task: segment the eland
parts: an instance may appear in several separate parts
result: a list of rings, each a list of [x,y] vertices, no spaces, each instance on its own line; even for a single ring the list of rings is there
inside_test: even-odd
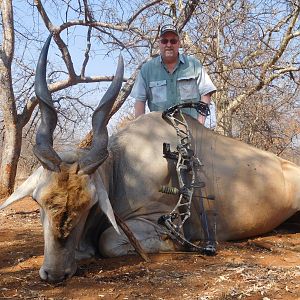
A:
[[[176,149],[177,135],[173,127],[163,119],[161,113],[155,112],[144,115],[131,122],[116,134],[108,138],[107,127],[109,113],[122,85],[123,75],[123,62],[120,57],[114,80],[97,107],[92,117],[93,141],[89,150],[77,149],[63,153],[57,153],[53,148],[53,132],[56,126],[57,116],[46,82],[46,60],[51,37],[49,37],[41,53],[37,67],[35,88],[41,112],[41,123],[37,133],[34,152],[42,165],[2,204],[1,209],[27,196],[31,196],[39,205],[44,234],[44,260],[39,272],[41,279],[51,282],[59,282],[75,274],[77,265],[75,260],[99,254],[105,257],[126,255],[134,252],[134,248],[124,233],[117,225],[114,212],[126,223],[146,253],[177,250],[181,247],[168,235],[165,228],[157,222],[161,216],[171,211],[177,202],[177,195],[159,193],[160,186],[176,185],[177,177],[174,163],[163,156],[162,145],[166,142]],[[200,171],[200,177],[206,183],[205,194],[215,196],[215,208],[217,212],[217,240],[236,240],[263,234],[275,228],[298,211],[300,207],[300,168],[293,163],[233,139],[219,135],[199,124],[197,120],[186,116],[192,138],[194,150],[203,165]],[[184,233],[191,241],[201,240],[203,236],[198,205],[195,200],[191,207],[191,216],[185,224]]]

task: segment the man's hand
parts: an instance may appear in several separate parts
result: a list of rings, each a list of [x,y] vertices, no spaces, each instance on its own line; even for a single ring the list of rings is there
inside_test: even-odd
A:
[[[211,93],[204,95],[201,97],[201,101],[209,105],[211,101]],[[206,118],[206,116],[200,115],[199,114],[198,119],[199,123],[203,125],[204,125]]]

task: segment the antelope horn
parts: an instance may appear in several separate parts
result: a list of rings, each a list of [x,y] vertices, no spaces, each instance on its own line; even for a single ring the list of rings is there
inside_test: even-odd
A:
[[[109,120],[109,114],[114,103],[114,102],[118,95],[122,85],[124,72],[124,64],[122,56],[120,54],[116,72],[115,76],[111,84],[106,92],[102,98],[98,106],[94,112],[92,118],[93,137],[92,144],[91,148],[85,157],[81,158],[79,162],[79,174],[92,174],[104,161],[107,158],[108,154],[107,148],[108,142],[107,124]]]
[[[47,86],[46,77],[46,68],[48,51],[52,35],[50,34],[44,45],[39,58],[36,70],[35,81],[35,92],[37,97],[39,101],[39,106],[41,113],[41,122],[37,131],[36,138],[36,144],[33,149],[34,153],[38,159],[41,163],[43,167],[49,170],[58,172],[61,168],[59,166],[61,162],[60,158],[53,148],[53,133],[57,123],[57,114],[53,104],[52,98]]]

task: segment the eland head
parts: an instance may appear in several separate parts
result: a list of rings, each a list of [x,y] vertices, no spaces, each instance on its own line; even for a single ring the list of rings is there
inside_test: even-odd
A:
[[[57,114],[53,104],[51,95],[48,89],[46,81],[46,67],[48,50],[52,35],[50,34],[41,52],[37,66],[35,81],[35,90],[41,113],[41,122],[36,135],[36,144],[34,148],[34,152],[42,166],[35,171],[0,207],[2,209],[15,202],[27,196],[31,196],[40,206],[41,217],[44,233],[44,261],[39,273],[42,279],[51,282],[57,282],[73,275],[77,268],[75,257],[75,251],[78,245],[88,214],[93,206],[98,205],[102,211],[108,218],[116,230],[118,230],[110,202],[100,175],[96,170],[105,161],[108,156],[107,146],[108,142],[107,124],[109,120],[109,114],[122,85],[124,69],[123,59],[120,55],[116,74],[109,88],[102,98],[92,117],[93,138],[92,145],[83,155],[73,155],[71,159],[65,159],[53,149],[53,134],[57,121]]]

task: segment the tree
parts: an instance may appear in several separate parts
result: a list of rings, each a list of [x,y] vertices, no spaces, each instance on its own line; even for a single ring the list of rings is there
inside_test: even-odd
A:
[[[56,92],[54,100],[61,113],[63,111],[61,103],[65,100],[75,101],[77,97],[69,93],[68,88],[79,84],[104,82],[112,80],[112,76],[87,76],[87,65],[95,54],[100,44],[105,46],[106,55],[126,48],[126,58],[129,65],[134,61],[141,64],[145,57],[154,53],[156,49],[156,41],[158,37],[157,25],[163,22],[167,18],[172,18],[172,2],[168,3],[161,0],[154,0],[145,4],[141,1],[118,1],[108,3],[104,1],[90,1],[89,4],[86,0],[76,1],[48,1],[45,5],[39,0],[35,0],[33,5],[27,3],[33,18],[28,31],[23,20],[18,23],[14,18],[14,8],[11,0],[2,0],[1,5],[2,28],[3,32],[0,57],[1,107],[3,122],[3,149],[0,170],[0,189],[2,195],[11,193],[14,186],[16,172],[22,144],[22,134],[25,127],[28,123],[37,104],[33,91],[34,62],[30,65],[25,65],[18,47],[18,57],[15,50],[16,36],[25,40],[24,52],[29,49],[28,44],[38,49],[46,38],[47,31],[52,33],[62,62],[57,64],[49,74],[49,92]],[[68,42],[73,39],[77,41],[80,36],[85,36],[85,44],[78,44],[84,47],[84,55],[79,72],[76,72],[75,62],[78,58],[71,54]],[[189,1],[183,6],[179,18],[182,31],[200,1]],[[129,95],[137,70],[135,70],[122,89],[118,100],[112,114],[118,109]],[[26,74],[26,82],[21,88],[22,82],[14,80],[12,72],[13,68],[17,73],[17,65],[22,65],[22,69]],[[30,50],[35,62],[38,51]],[[79,33],[75,33],[77,29],[83,27],[87,30],[79,29]],[[17,39],[19,47],[21,41]]]
[[[12,84],[12,75],[11,68],[14,52],[15,43],[14,38],[13,16],[12,1],[1,1],[1,9],[3,33],[2,45],[0,55],[0,98],[3,117],[5,130],[4,137],[4,145],[2,155],[2,161],[0,171],[1,172],[0,179],[1,189],[14,180],[16,172],[17,163],[21,148],[21,131],[27,116],[27,112],[33,111],[31,106],[19,116],[18,116]],[[11,185],[6,192],[11,192],[12,190]]]
[[[212,1],[186,0],[154,0],[146,2],[139,0],[116,0],[108,2],[103,0],[67,0],[34,1],[34,3],[22,1],[22,8],[18,7],[18,1],[14,2],[14,8],[11,0],[1,0],[2,34],[0,65],[1,121],[3,136],[3,149],[0,170],[1,194],[12,192],[24,131],[33,127],[39,119],[33,89],[34,70],[38,54],[49,32],[53,32],[53,41],[48,66],[48,75],[49,87],[60,115],[60,126],[56,133],[61,136],[67,126],[73,123],[73,129],[90,114],[96,102],[91,103],[93,92],[98,98],[101,91],[99,83],[112,81],[112,76],[103,76],[103,70],[89,67],[99,61],[99,57],[114,57],[122,50],[126,63],[127,77],[111,114],[112,116],[121,107],[129,95],[139,68],[144,61],[158,53],[158,26],[163,23],[174,22],[184,38],[183,51],[199,56],[219,89],[214,98],[216,109],[216,130],[223,134],[236,137],[265,149],[281,154],[292,144],[300,130],[296,99],[299,95],[299,5],[297,1],[279,0],[216,0]],[[88,136],[82,144],[88,145],[89,141]],[[28,16],[24,18],[25,11],[29,11]],[[25,22],[31,16],[30,22]]]
[[[299,92],[299,46],[300,26],[299,17],[300,7],[298,1],[267,0],[255,1],[247,0],[224,1],[210,1],[208,5],[203,5],[194,16],[193,21],[188,24],[188,28],[195,28],[189,31],[190,51],[198,55],[210,71],[218,87],[218,91],[214,99],[216,104],[217,118],[217,125],[216,130],[226,135],[239,137],[246,141],[266,149],[272,150],[271,144],[274,140],[271,135],[279,136],[277,121],[284,126],[285,113],[294,106]],[[259,135],[263,132],[269,142],[268,146],[249,136]],[[294,115],[295,119],[299,120],[296,113]],[[299,134],[299,124],[297,130]]]

